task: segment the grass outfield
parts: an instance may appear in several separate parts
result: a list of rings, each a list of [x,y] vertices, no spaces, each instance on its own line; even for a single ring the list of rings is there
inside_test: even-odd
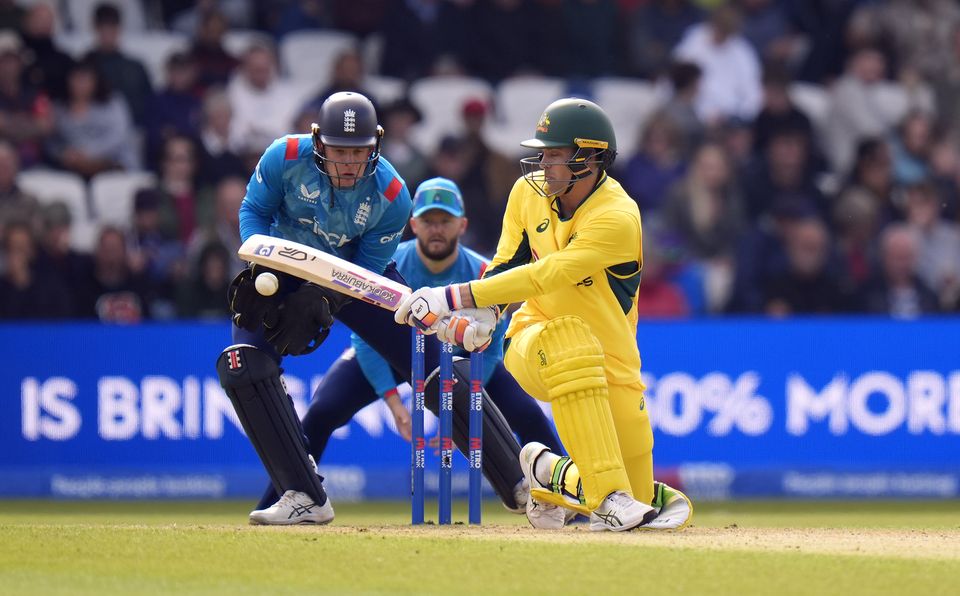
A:
[[[407,524],[409,511],[406,503],[338,504],[335,526],[282,528],[246,526],[247,503],[0,501],[0,594],[38,594],[225,593],[236,594],[355,593],[577,593],[796,594],[956,594],[960,575],[960,502],[776,503],[703,503],[698,505],[693,526],[681,532],[590,533],[583,524],[557,532],[538,532],[526,526],[524,517],[508,514],[494,502],[487,503],[483,528],[462,526],[410,528]],[[463,520],[465,511],[454,511]]]

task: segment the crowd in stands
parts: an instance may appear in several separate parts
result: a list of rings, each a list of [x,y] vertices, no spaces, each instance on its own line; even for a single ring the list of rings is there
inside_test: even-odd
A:
[[[492,257],[507,196],[520,171],[518,159],[544,105],[565,94],[597,100],[614,118],[620,151],[612,173],[638,203],[644,220],[644,272],[638,304],[641,318],[758,313],[773,316],[867,313],[904,318],[960,311],[960,6],[954,0],[351,0],[0,0],[0,320],[76,318],[125,323],[180,318],[224,319],[228,281],[240,269],[238,211],[250,173],[269,142],[291,132],[307,132],[321,102],[334,91],[357,90],[373,99],[386,132],[383,151],[411,187],[437,174],[460,183],[471,222],[464,242]]]

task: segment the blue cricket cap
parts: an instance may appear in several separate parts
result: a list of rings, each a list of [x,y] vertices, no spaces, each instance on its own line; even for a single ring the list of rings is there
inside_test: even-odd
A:
[[[447,212],[456,217],[463,217],[465,210],[461,191],[455,182],[445,178],[438,177],[427,180],[420,184],[415,193],[413,201],[413,216],[418,217],[427,211],[434,209],[440,209]]]

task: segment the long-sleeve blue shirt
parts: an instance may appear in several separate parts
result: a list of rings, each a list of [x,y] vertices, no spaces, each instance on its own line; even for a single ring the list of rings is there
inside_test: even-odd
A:
[[[461,244],[457,260],[446,270],[435,274],[428,270],[417,253],[415,239],[400,243],[393,257],[400,272],[411,288],[442,286],[479,279],[487,265],[487,260],[477,253]],[[351,339],[358,362],[366,378],[381,397],[397,387],[397,381],[391,368],[372,348],[353,333]],[[499,322],[489,347],[483,352],[484,374],[485,383],[490,377],[496,366],[503,358],[503,337],[510,318],[506,315]],[[454,353],[461,356],[468,356],[465,351],[459,350]],[[427,341],[437,341],[434,337]]]
[[[412,206],[409,190],[392,165],[381,155],[375,175],[358,180],[352,189],[334,189],[329,180],[319,172],[314,161],[312,141],[309,133],[278,138],[265,151],[247,185],[247,192],[240,209],[240,233],[243,240],[254,234],[265,234],[305,244],[345,259],[376,273],[383,273],[397,247]]]

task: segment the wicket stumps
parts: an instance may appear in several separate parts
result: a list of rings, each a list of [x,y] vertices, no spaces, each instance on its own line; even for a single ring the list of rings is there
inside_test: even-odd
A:
[[[425,391],[425,377],[424,362],[426,337],[418,330],[412,330],[412,383],[413,395],[412,418],[412,457],[411,461],[412,483],[412,524],[424,524],[424,504],[425,500],[424,477],[426,462],[426,441],[424,435]],[[452,466],[454,442],[453,437],[453,392],[455,380],[453,372],[453,348],[452,344],[442,343],[441,347],[439,369],[439,423],[440,441],[439,504],[438,523],[442,525],[450,524],[452,516]],[[483,421],[482,390],[483,368],[482,353],[472,353],[470,357],[468,440],[469,486],[469,524],[481,524],[482,454],[482,431]]]

